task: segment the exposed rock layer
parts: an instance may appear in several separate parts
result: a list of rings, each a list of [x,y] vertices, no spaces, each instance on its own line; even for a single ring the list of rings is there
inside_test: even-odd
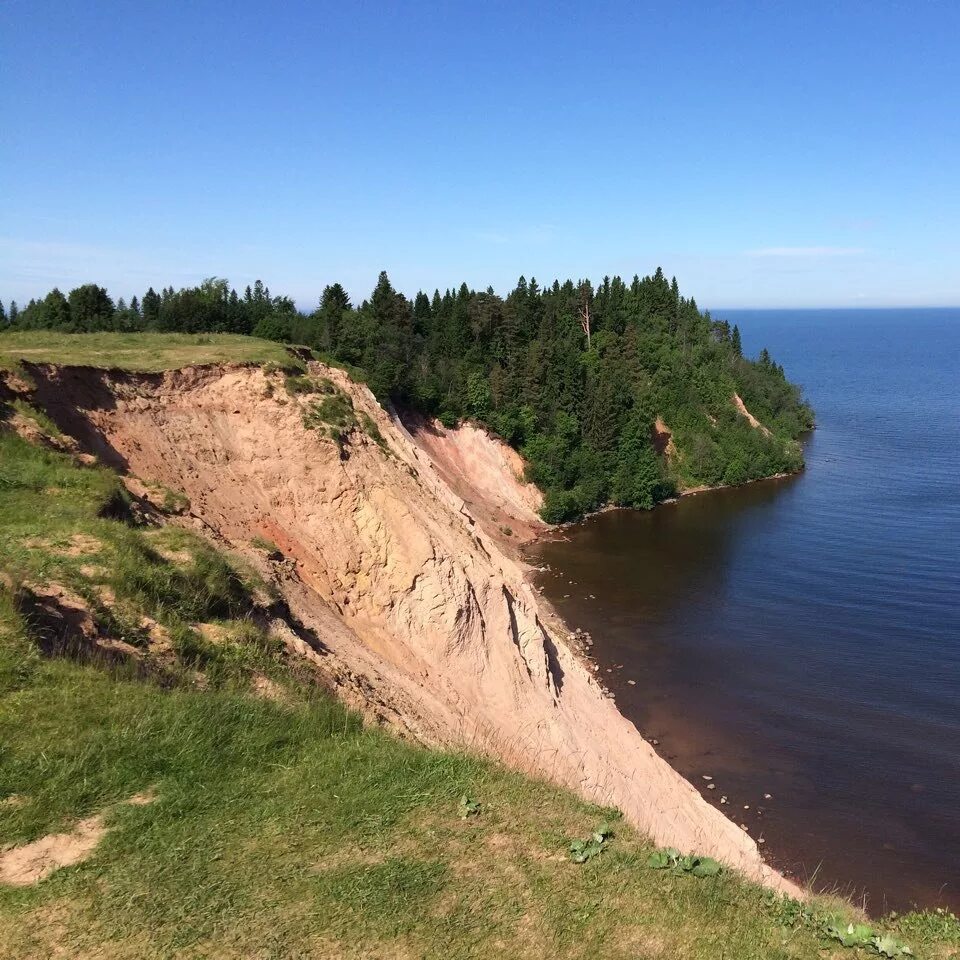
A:
[[[316,369],[352,398],[356,410],[368,414],[382,435],[386,449],[358,428],[340,445],[302,422],[303,399],[284,396],[278,380],[253,367],[224,367],[135,376],[72,368],[37,368],[37,397],[60,425],[109,462],[148,481],[184,491],[196,516],[225,539],[242,545],[258,534],[274,542],[292,562],[284,565],[280,585],[292,610],[321,640],[313,649],[302,643],[303,652],[324,665],[350,703],[377,702],[379,715],[426,741],[478,749],[569,786],[593,801],[617,806],[658,843],[715,856],[754,879],[794,893],[795,887],[763,863],[754,840],[712,807],[656,753],[603,692],[589,670],[548,624],[520,564],[506,555],[435,466],[428,452],[362,388],[335,369]]]
[[[428,420],[416,414],[404,412],[401,416],[402,423],[418,446],[426,452],[443,480],[464,503],[488,533],[496,537],[512,538],[515,543],[531,540],[548,528],[538,514],[543,502],[542,493],[535,485],[524,481],[525,463],[518,452],[478,424],[466,422],[451,430],[436,420]]]

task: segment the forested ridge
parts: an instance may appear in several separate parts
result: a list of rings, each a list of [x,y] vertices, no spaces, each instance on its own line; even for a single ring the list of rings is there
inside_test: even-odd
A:
[[[0,306],[0,328],[75,331],[233,332],[309,346],[324,358],[353,369],[382,400],[434,415],[448,425],[467,417],[483,423],[521,451],[529,463],[529,476],[545,493],[544,518],[554,523],[573,518],[607,503],[648,508],[684,487],[739,483],[803,467],[799,436],[814,423],[811,409],[765,349],[755,361],[743,357],[738,329],[705,313],[659,270],[629,283],[609,277],[596,287],[585,281],[555,282],[549,289],[522,278],[506,297],[466,287],[406,298],[382,272],[371,297],[355,307],[340,283],[327,286],[316,311],[301,314],[289,297],[275,296],[259,281],[239,295],[225,280],[209,279],[196,288],[149,290],[140,298],[113,301],[104,288],[88,283],[65,295],[57,289],[21,308]],[[735,394],[764,427],[756,428],[735,408]]]

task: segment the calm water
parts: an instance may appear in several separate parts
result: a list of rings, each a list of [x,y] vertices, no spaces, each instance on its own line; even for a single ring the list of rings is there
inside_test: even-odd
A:
[[[739,323],[748,353],[766,345],[804,390],[817,411],[818,428],[806,445],[807,471],[799,477],[692,497],[645,514],[622,510],[599,515],[568,531],[566,541],[540,543],[533,554],[552,568],[539,582],[571,624],[591,631],[602,673],[622,709],[678,769],[703,788],[702,773],[713,775],[717,790],[703,794],[737,819],[763,838],[768,858],[805,880],[868,897],[870,910],[900,909],[911,904],[960,906],[960,310],[720,312],[716,315]]]

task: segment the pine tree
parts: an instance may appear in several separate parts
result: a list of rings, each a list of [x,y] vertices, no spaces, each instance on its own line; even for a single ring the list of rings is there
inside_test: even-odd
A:
[[[741,336],[738,325],[735,324],[733,328],[731,342],[734,353],[737,357],[742,357],[742,349]]]
[[[142,303],[142,310],[144,327],[149,330],[154,330],[159,329],[160,318],[159,317],[162,300],[160,295],[156,293],[151,286],[144,295]]]
[[[341,326],[344,320],[344,316],[351,308],[350,300],[346,291],[340,283],[325,286],[317,313],[317,334],[319,341],[317,346],[324,351],[336,352],[340,339]]]

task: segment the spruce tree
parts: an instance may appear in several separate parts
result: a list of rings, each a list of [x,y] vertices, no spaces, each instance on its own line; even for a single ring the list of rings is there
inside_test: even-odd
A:
[[[155,330],[159,328],[159,314],[162,301],[160,295],[156,293],[151,286],[143,296],[142,307],[143,321],[145,329],[151,330]]]

